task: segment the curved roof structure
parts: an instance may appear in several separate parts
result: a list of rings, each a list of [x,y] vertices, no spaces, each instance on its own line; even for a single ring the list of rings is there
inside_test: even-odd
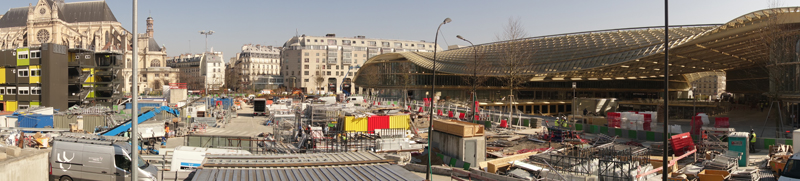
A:
[[[507,47],[511,45],[521,48],[532,55],[526,56],[527,66],[523,73],[540,79],[567,78],[573,80],[582,80],[655,78],[663,75],[664,27],[645,27],[584,32],[535,37],[511,41],[496,42],[458,49],[438,52],[436,71],[453,74],[473,74],[465,68],[474,61],[474,48],[491,65],[485,74],[497,76],[504,74],[504,69],[501,60]],[[753,66],[768,58],[766,46],[762,43],[763,33],[768,24],[776,19],[781,24],[800,24],[800,7],[787,7],[761,10],[746,14],[724,24],[710,25],[675,26],[669,28],[670,58],[670,74],[675,75],[732,69]],[[368,60],[365,64],[387,61],[406,60],[427,69],[433,69],[433,52],[403,52],[378,55]],[[800,28],[794,29],[782,29],[788,33],[799,34]]]

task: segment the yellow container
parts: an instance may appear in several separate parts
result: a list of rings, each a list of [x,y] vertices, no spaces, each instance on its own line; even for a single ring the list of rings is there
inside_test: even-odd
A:
[[[409,115],[391,115],[390,118],[390,128],[395,129],[409,129],[410,117]]]
[[[352,116],[346,116],[345,119],[345,131],[347,131],[366,132],[368,128],[368,120],[366,117],[360,118],[356,118]]]

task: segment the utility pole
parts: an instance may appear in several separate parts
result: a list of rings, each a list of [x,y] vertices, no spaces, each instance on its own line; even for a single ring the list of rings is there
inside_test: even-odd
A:
[[[131,130],[130,134],[131,140],[131,180],[138,180],[138,163],[139,159],[138,144],[138,83],[138,17],[138,0],[133,0],[133,12],[132,19],[133,23],[132,27],[133,31],[132,36],[132,50],[133,48],[132,57],[132,77],[134,81],[132,81],[132,97],[133,101],[132,104],[133,106],[132,111]],[[123,178],[123,175],[118,176]]]

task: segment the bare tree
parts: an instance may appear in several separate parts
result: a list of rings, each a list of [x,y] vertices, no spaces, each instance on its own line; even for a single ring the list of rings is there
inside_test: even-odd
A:
[[[231,66],[233,67],[227,68],[226,67],[225,72],[224,85],[223,86],[226,90],[229,89],[234,92],[237,92],[243,89],[243,85],[241,79],[242,76],[239,70],[234,67],[236,66]],[[251,82],[253,81],[255,80],[251,80]]]
[[[322,76],[322,71],[318,70],[317,70],[315,75],[314,76],[314,80],[316,85],[315,90],[315,92],[319,91],[320,87],[322,87],[324,83],[325,80],[323,74]]]
[[[360,76],[359,79],[365,79],[363,80],[359,80],[366,83],[368,87],[366,88],[370,91],[368,92],[373,92],[371,88],[381,83],[382,78],[383,74],[380,72],[384,71],[378,69],[383,68],[377,64],[373,63],[374,64],[367,64],[362,67],[362,71]]]
[[[412,73],[413,71],[413,66],[414,65],[409,62],[403,62],[401,63],[397,63],[396,71],[398,76],[398,83],[402,85],[403,87],[403,105],[408,105],[407,100],[409,99],[408,96],[408,89],[412,84],[413,86],[413,79],[414,77]]]
[[[535,52],[525,49],[527,40],[524,39],[527,35],[519,18],[509,18],[507,23],[503,28],[503,32],[496,35],[497,41],[505,41],[504,43],[500,43],[498,48],[500,49],[499,59],[496,63],[501,69],[501,73],[500,78],[509,90],[509,96],[507,97],[509,102],[509,122],[511,119],[513,110],[515,110],[514,105],[514,95],[513,95],[515,87],[528,81],[532,77],[526,72],[532,68],[532,63],[531,58]]]
[[[469,76],[461,76],[464,82],[468,82],[472,87],[473,90],[470,96],[472,96],[476,102],[478,100],[477,95],[477,87],[480,87],[485,82],[489,79],[490,70],[492,66],[485,58],[485,54],[483,50],[479,47],[473,46],[470,51],[476,51],[471,53],[477,54],[475,58],[471,61],[465,61],[465,70],[471,73]],[[472,111],[469,111],[470,119],[474,119],[475,112],[476,106],[474,102],[470,102],[469,104]],[[466,100],[472,100],[470,97]]]
[[[199,77],[195,76],[192,74],[187,72],[181,71],[179,71],[178,76],[179,82],[184,83],[186,83],[188,89],[201,89],[199,88],[203,85],[202,84],[199,80]]]

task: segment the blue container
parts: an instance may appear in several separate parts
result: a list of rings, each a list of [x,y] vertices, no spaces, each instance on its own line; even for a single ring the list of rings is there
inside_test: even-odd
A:
[[[38,115],[18,115],[18,117],[19,127],[32,128],[53,128],[53,116],[51,115],[40,115],[36,114]]]
[[[155,103],[150,102],[146,103],[138,103],[138,113],[142,113],[141,109],[144,107],[159,107],[163,106],[162,103]],[[126,103],[125,105],[125,109],[132,109],[133,106],[132,103]]]

